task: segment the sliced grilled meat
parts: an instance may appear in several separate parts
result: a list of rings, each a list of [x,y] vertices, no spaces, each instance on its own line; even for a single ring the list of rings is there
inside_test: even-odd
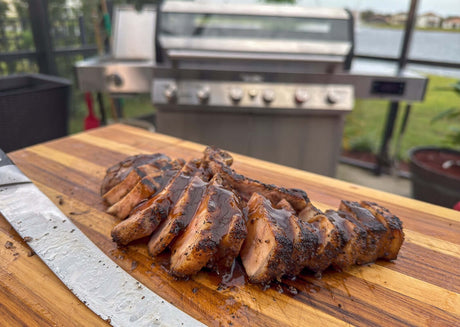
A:
[[[267,198],[257,193],[253,193],[248,203],[248,234],[240,253],[243,265],[250,281],[254,283],[267,283],[275,279],[280,279],[289,269],[292,265],[293,237],[290,225],[290,219],[292,213],[284,209],[275,209]]]
[[[132,190],[141,179],[149,175],[155,174],[159,171],[157,167],[148,164],[138,167],[134,168],[127,176],[126,178],[116,185],[103,195],[103,199],[110,205],[113,205],[121,199]]]
[[[383,247],[386,239],[387,229],[370,211],[360,206],[358,202],[348,201],[342,200],[338,209],[348,213],[359,222],[362,227],[366,230],[367,234],[366,247],[366,251],[360,259],[360,263],[375,262],[379,256],[380,249]]]
[[[286,275],[295,276],[299,274],[308,264],[316,253],[316,250],[319,245],[319,238],[320,236],[316,229],[311,226],[300,219],[295,215],[291,215],[290,220],[291,228],[293,235],[293,241],[292,264],[290,268],[286,273]]]
[[[378,253],[378,257],[383,259],[392,260],[396,259],[400,249],[404,240],[404,235],[402,227],[402,223],[399,218],[394,215],[387,209],[375,203],[366,201],[361,201],[360,204],[362,207],[368,209],[387,229],[387,233],[383,238],[380,246],[380,250]]]
[[[318,234],[307,224],[302,221],[295,213],[295,211],[287,200],[283,199],[277,204],[277,208],[286,210],[290,212],[291,216],[289,219],[290,228],[293,236],[293,249],[291,257],[292,264],[290,268],[287,270],[286,275],[292,276],[296,276],[303,270],[305,263],[311,259],[318,245]]]
[[[221,261],[219,254],[224,253],[230,257],[222,263],[233,262],[234,258],[238,255],[241,245],[246,235],[246,228],[243,214],[240,209],[239,199],[233,192],[222,187],[219,181],[219,176],[214,176],[198,209],[196,214],[185,230],[183,234],[179,236],[172,246],[172,250],[170,272],[177,277],[184,277],[196,273],[210,263],[215,264]],[[224,247],[223,252],[219,252],[219,247]]]
[[[182,161],[174,160],[166,168],[158,170],[151,173],[144,177],[121,199],[110,207],[108,208],[107,212],[121,219],[126,218],[135,207],[140,203],[150,198],[165,187],[183,166],[181,162]],[[126,179],[116,186],[110,191],[107,194],[121,185],[136,171],[140,168],[135,168]],[[145,169],[144,172],[149,170],[153,171],[153,169]]]
[[[176,159],[167,164],[165,161],[155,161],[156,165],[148,164],[133,168],[129,174],[119,183],[113,187],[106,193],[103,195],[103,199],[110,205],[112,205],[119,201],[127,194],[144,178],[148,176],[154,176],[158,174],[158,172],[164,172],[170,170],[180,170],[184,164],[182,159]],[[162,163],[162,165],[158,164]]]
[[[323,214],[323,212],[317,208],[310,202],[308,202],[304,208],[298,213],[298,217],[302,220],[304,221],[308,221],[317,215]]]
[[[135,168],[144,165],[148,164],[152,164],[157,167],[160,168],[168,164],[171,159],[167,156],[160,153],[154,154],[146,154],[136,155],[128,157],[122,161],[107,169],[106,174],[102,182],[101,187],[101,195],[105,194],[116,185],[126,178],[131,171]]]
[[[296,213],[294,209],[290,203],[285,199],[281,199],[276,205],[275,208],[279,209],[283,209],[289,211],[290,213],[295,215]]]
[[[213,177],[215,172],[208,166],[211,161],[218,162],[225,166],[231,166],[233,162],[232,156],[227,152],[219,148],[212,146],[207,146],[203,152],[203,160],[202,167],[209,181]]]
[[[186,228],[197,211],[198,207],[201,202],[207,188],[207,184],[201,178],[194,176],[187,188],[172,210],[170,212],[167,219],[162,222],[152,235],[148,245],[148,250],[151,255],[155,256],[163,252],[172,241]]]
[[[171,178],[170,174],[164,174],[160,171],[155,172],[157,173],[145,177],[135,185],[135,187],[126,195],[123,198],[107,209],[107,213],[115,216],[120,219],[125,219],[136,205],[154,195],[158,190],[162,188],[162,179],[167,176]]]
[[[303,227],[309,232],[317,235],[318,239],[318,244],[312,256],[308,258],[306,262],[303,263],[303,266],[316,273],[322,272],[324,270],[329,267],[332,261],[340,251],[342,245],[342,241],[336,226],[329,220],[327,216],[321,214],[313,217],[306,221],[302,220],[304,223]]]
[[[246,204],[254,193],[258,193],[269,199],[272,204],[275,205],[283,199],[286,199],[298,213],[309,206],[313,207],[307,195],[304,191],[297,189],[287,189],[274,185],[266,184],[237,173],[226,164],[231,160],[227,157],[231,158],[229,154],[221,150],[213,152],[213,149],[207,148],[203,160],[203,165],[212,175],[217,174],[221,175],[225,185],[237,192]],[[319,210],[315,208],[318,212]]]
[[[247,209],[242,209],[242,204],[238,196],[232,191],[232,206],[236,205],[238,207],[230,209],[238,212],[228,219],[228,224],[224,221],[220,223],[221,227],[220,228],[223,235],[219,244],[217,253],[215,254],[207,264],[207,267],[212,269],[219,274],[228,272],[231,268],[234,262],[235,258],[237,258],[240,252],[243,243],[247,235]],[[221,179],[218,183],[222,183]]]
[[[112,237],[118,244],[126,244],[133,240],[153,234],[149,242],[149,252],[153,255],[160,254],[168,245],[171,249],[171,274],[180,277],[191,275],[206,267],[222,272],[230,268],[239,253],[250,281],[254,283],[268,283],[285,275],[294,276],[300,273],[303,268],[319,273],[331,266],[338,270],[343,270],[354,264],[362,264],[372,262],[379,258],[391,260],[396,258],[404,238],[401,221],[386,209],[372,202],[360,202],[342,201],[338,211],[329,210],[324,214],[313,205],[304,191],[296,189],[287,189],[257,181],[236,173],[230,166],[234,160],[228,153],[217,148],[207,147],[202,160],[189,161],[184,167],[182,161],[171,162],[169,158],[158,154],[150,156],[134,156],[108,170],[103,187],[108,188],[110,183],[118,184],[104,195],[108,204],[116,200],[109,211],[123,218],[129,211],[131,216],[113,228]],[[175,169],[182,166],[179,173]]]
[[[332,261],[332,266],[337,270],[342,271],[346,269],[357,262],[358,258],[365,254],[366,246],[366,240],[367,234],[360,224],[356,225],[357,222],[347,213],[342,211],[340,212],[330,210],[326,211],[326,215],[329,219],[336,227],[342,240],[343,244],[338,254]]]
[[[181,196],[184,191],[190,182],[193,175],[199,173],[198,168],[200,164],[200,160],[192,160],[187,163],[175,176],[163,190],[147,201],[134,211],[129,218],[123,221],[114,227],[111,234],[114,241],[119,244],[125,245],[134,240],[150,235],[156,229],[160,222],[168,216],[170,210]]]
[[[354,256],[354,263],[360,265],[371,262],[369,258],[368,249],[367,250],[368,244],[368,235],[367,231],[361,222],[355,218],[347,212],[341,210],[335,211],[330,210],[331,211],[327,211],[329,216],[333,211],[342,218],[350,222],[353,226],[353,230],[356,234],[353,243],[353,249],[352,249]]]

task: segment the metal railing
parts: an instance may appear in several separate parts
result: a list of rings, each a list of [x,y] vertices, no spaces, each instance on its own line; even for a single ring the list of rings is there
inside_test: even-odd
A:
[[[427,66],[445,68],[456,69],[460,69],[460,62],[443,62],[431,60],[417,59],[407,58],[407,64],[413,64]],[[397,63],[401,58],[394,56],[381,56],[361,54],[355,54],[353,58],[364,59],[375,60],[389,62]]]

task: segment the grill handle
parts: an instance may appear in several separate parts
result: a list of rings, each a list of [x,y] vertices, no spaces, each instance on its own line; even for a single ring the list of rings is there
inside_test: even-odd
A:
[[[307,55],[278,54],[256,53],[227,52],[205,51],[176,50],[167,51],[168,56],[172,61],[189,60],[254,60],[277,61],[283,61],[308,62],[306,63],[318,62],[343,63],[343,57],[339,56],[331,56]]]

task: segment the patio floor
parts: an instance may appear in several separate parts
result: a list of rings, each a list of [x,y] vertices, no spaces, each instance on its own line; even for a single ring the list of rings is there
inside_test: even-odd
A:
[[[403,177],[388,175],[377,176],[368,170],[346,164],[341,163],[338,165],[336,178],[349,182],[360,185],[407,197],[411,197],[411,187],[409,179]]]

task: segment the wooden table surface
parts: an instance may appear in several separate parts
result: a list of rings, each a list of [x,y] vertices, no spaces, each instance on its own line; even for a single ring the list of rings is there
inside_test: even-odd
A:
[[[200,156],[205,146],[123,125],[113,125],[16,151],[10,155],[23,172],[99,247],[119,265],[142,283],[165,299],[206,324],[216,326],[302,326],[365,325],[378,326],[418,325],[425,326],[460,326],[460,213],[455,211],[290,168],[234,154],[234,168],[239,172],[262,181],[306,190],[314,204],[322,209],[337,208],[340,200],[371,200],[387,207],[403,221],[406,238],[397,260],[393,262],[378,261],[374,264],[354,267],[343,273],[328,271],[320,278],[304,273],[295,280],[283,280],[280,284],[264,290],[260,286],[246,284],[242,276],[223,285],[217,276],[210,272],[202,272],[187,281],[173,279],[164,267],[165,257],[154,260],[148,256],[145,243],[139,242],[121,250],[111,241],[110,232],[117,220],[104,212],[105,207],[99,194],[99,187],[107,167],[132,154],[161,152],[173,157],[192,158]],[[0,313],[2,326],[28,325],[51,326],[96,326],[108,324],[93,313],[70,292],[36,255],[32,255],[27,245],[15,232],[5,219],[0,216]]]

